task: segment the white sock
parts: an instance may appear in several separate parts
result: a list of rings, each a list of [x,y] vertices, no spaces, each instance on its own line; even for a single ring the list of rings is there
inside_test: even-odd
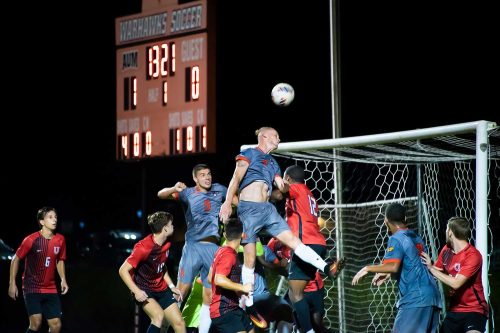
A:
[[[198,330],[199,333],[208,333],[210,329],[211,323],[210,313],[210,309],[209,305],[203,304],[202,304],[200,312],[200,316]]]
[[[254,284],[255,281],[254,268],[249,268],[244,265],[242,265],[242,283],[244,284],[249,283]],[[253,304],[253,292],[249,293],[245,300],[245,305],[248,306],[252,306]]]
[[[314,266],[320,270],[323,271],[325,267],[327,264],[313,249],[308,246],[307,246],[302,243],[301,243],[295,248],[294,252],[299,258],[308,263]]]

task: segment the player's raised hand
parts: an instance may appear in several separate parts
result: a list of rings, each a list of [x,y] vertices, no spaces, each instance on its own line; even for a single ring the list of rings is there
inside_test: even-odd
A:
[[[182,182],[177,182],[174,186],[174,187],[177,192],[181,192],[188,187]]]

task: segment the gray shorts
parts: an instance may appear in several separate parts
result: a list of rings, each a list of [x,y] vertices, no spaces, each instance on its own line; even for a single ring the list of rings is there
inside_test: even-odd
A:
[[[420,307],[399,309],[396,316],[392,333],[433,333],[437,332],[440,316],[441,309],[435,306],[428,306],[426,307]]]
[[[205,288],[212,288],[207,277],[216,252],[218,248],[218,245],[208,242],[186,242],[184,245],[178,271],[178,281],[187,284],[192,284],[195,277],[199,274]]]
[[[243,224],[243,230],[244,236],[241,243],[243,244],[250,243],[256,243],[257,234],[262,230],[266,230],[268,234],[275,237],[282,232],[290,229],[283,217],[277,212],[276,208],[272,203],[266,202],[258,202],[240,201],[238,205],[238,216]]]

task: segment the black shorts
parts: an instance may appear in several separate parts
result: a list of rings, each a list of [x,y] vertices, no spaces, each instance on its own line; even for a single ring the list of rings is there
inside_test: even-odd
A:
[[[487,317],[480,313],[474,312],[448,312],[441,326],[441,333],[464,333],[468,331],[475,330],[480,332],[484,332],[486,328]]]
[[[311,314],[314,313],[318,313],[322,317],[323,317],[325,313],[324,306],[324,288],[314,291],[308,292],[304,292],[304,297],[308,303]]]
[[[37,314],[41,314],[46,319],[61,318],[62,314],[61,305],[58,293],[53,293],[49,294],[45,293],[30,293],[24,295],[25,304],[29,316]]]
[[[310,264],[301,260],[297,255],[293,254],[292,257],[288,277],[289,280],[304,280],[308,281],[314,279],[316,274],[317,268]],[[314,244],[310,245],[307,245],[311,248],[321,257],[323,258],[326,252],[326,246]]]
[[[241,332],[243,331],[248,332],[254,328],[254,326],[252,322],[244,310],[238,308],[222,315],[218,317],[212,319],[211,327],[215,328],[215,332],[224,333],[228,333]]]
[[[147,291],[148,298],[152,298],[159,303],[159,304],[162,308],[164,310],[174,303],[178,303],[177,302],[174,297],[173,292],[168,288],[163,291],[159,292],[157,292]],[[141,302],[135,301],[140,307],[144,306],[146,302]]]

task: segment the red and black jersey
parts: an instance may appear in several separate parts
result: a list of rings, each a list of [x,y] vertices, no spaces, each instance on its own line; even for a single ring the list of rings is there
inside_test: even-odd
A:
[[[217,250],[211,267],[212,273],[211,280],[212,278],[212,300],[210,306],[210,317],[213,319],[239,308],[239,296],[235,291],[222,288],[215,285],[215,275],[217,274],[227,276],[232,282],[240,283],[241,277],[241,266],[238,260],[237,254],[235,250],[228,246],[222,246]]]
[[[167,242],[161,246],[154,242],[153,234],[150,234],[135,244],[135,245],[131,254],[127,259],[128,263],[133,266],[132,277],[137,286],[141,289],[145,291],[159,292],[167,289],[168,285],[164,278],[165,269],[171,243]]]
[[[318,223],[318,212],[319,212],[316,200],[307,186],[302,183],[296,183],[290,185],[288,196],[286,202],[286,210],[287,222],[293,234],[297,236],[305,244],[314,244],[326,246],[326,242],[324,237],[320,231]]]
[[[482,265],[482,255],[473,245],[469,244],[458,253],[453,253],[452,249],[446,245],[442,249],[436,262],[435,266],[439,268],[443,268],[445,273],[453,277],[460,274],[468,278],[462,286],[456,290],[450,288],[450,304],[449,311],[454,312],[476,312],[488,316],[489,309],[485,300],[481,277]]]
[[[56,233],[52,238],[48,239],[42,236],[41,232],[39,231],[27,236],[22,242],[16,252],[16,256],[21,260],[26,258],[24,271],[22,279],[23,292],[26,294],[33,293],[57,293],[55,278],[56,267],[58,260],[66,260],[66,245],[64,236]]]

